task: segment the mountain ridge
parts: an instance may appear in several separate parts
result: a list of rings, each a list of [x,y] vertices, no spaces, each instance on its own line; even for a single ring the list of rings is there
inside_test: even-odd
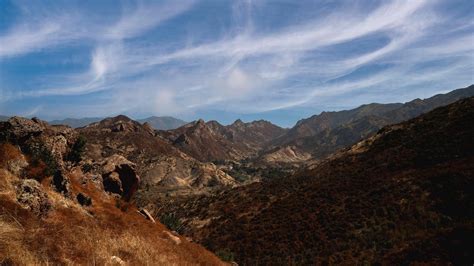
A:
[[[272,141],[267,150],[263,152],[260,159],[263,160],[274,152],[278,152],[278,148],[283,149],[287,147],[292,147],[302,154],[306,153],[311,154],[312,159],[321,159],[329,155],[339,149],[347,147],[362,139],[371,135],[384,126],[406,120],[427,112],[437,107],[449,104],[465,97],[469,97],[474,95],[474,84],[464,88],[454,90],[445,94],[438,94],[423,100],[417,99],[404,103],[394,103],[384,104],[374,103],[362,105],[354,109],[332,112],[323,112],[318,115],[314,115],[308,118],[300,120],[284,135]]]
[[[184,152],[202,161],[242,160],[256,154],[268,142],[286,132],[286,129],[277,126],[268,121],[263,120],[259,120],[246,123],[239,119],[229,125],[224,126],[217,121],[213,120],[206,122],[202,119],[200,119],[173,130],[163,131],[158,131],[159,135],[166,139],[175,146]]]
[[[254,183],[208,196],[189,199],[166,206],[164,212],[173,212],[184,221],[187,229],[185,233],[212,250],[227,249],[235,254],[237,263],[250,264],[258,260],[261,264],[277,264],[282,261],[291,264],[313,264],[317,262],[325,262],[334,264],[365,261],[371,263],[392,264],[411,263],[448,263],[461,264],[470,263],[473,258],[469,251],[474,233],[474,219],[472,194],[468,190],[472,185],[474,174],[474,123],[474,96],[434,110],[407,121],[382,128],[375,135],[310,166],[291,176]]]
[[[150,117],[134,120],[143,124],[148,122],[154,129],[161,130],[173,129],[185,124],[186,122],[180,119],[175,118],[170,116],[150,116]],[[87,117],[83,118],[68,118],[57,120],[48,121],[51,125],[67,125],[73,128],[78,128],[83,127],[96,122],[107,119],[103,117]]]

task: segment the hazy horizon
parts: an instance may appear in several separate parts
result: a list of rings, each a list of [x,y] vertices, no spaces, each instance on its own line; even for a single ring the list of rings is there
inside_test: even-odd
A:
[[[207,119],[200,117],[190,120],[183,119],[179,117],[173,116],[158,116],[154,115],[143,117],[135,117],[124,114],[119,114],[109,115],[101,117],[68,117],[53,119],[44,119],[39,116],[25,116],[29,118],[37,117],[43,120],[50,122],[55,122],[70,119],[82,119],[101,120],[107,118],[114,117],[120,115],[125,115],[130,118],[137,121],[142,120],[148,119],[153,117],[164,118],[170,118],[180,120],[186,123],[190,123],[196,121],[203,118],[206,122],[214,120],[218,122],[223,125],[229,125],[233,123],[237,120],[241,120],[246,123],[255,121],[260,120],[266,120],[274,124],[284,128],[290,128],[295,126],[296,122],[314,115],[318,115],[322,112],[334,112],[353,109],[361,106],[361,105],[349,108],[345,108],[330,110],[323,110],[319,112],[308,115],[309,116],[299,118],[294,124],[288,125],[282,125],[270,120],[262,118],[248,119],[243,118],[239,117],[233,120],[225,120],[225,121],[214,119],[211,117]],[[474,85],[474,84],[470,84],[470,85],[450,90],[442,91],[442,94],[451,92],[451,91],[468,87]],[[389,102],[385,103],[380,104],[403,103],[407,103],[405,102]],[[434,94],[420,99],[426,99],[436,95],[438,95]],[[373,102],[361,104],[363,105],[375,103]],[[0,114],[0,116],[4,116],[4,114]],[[17,115],[13,114],[12,117]]]

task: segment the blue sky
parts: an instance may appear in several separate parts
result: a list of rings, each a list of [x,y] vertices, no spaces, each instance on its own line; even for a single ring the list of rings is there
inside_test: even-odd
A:
[[[343,1],[275,0],[249,1],[209,1],[187,0],[153,1],[60,1],[14,1],[0,0],[0,114],[9,115],[36,116],[49,120],[70,117],[98,117],[125,114],[134,118],[169,115],[190,121],[201,117],[207,120],[214,119],[226,124],[238,118],[245,120],[266,119],[283,126],[291,126],[299,119],[324,111],[347,109],[371,102],[404,102],[418,97],[424,98],[474,83],[474,0]]]

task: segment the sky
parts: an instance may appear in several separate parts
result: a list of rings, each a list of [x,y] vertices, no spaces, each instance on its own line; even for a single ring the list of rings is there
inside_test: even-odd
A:
[[[18,1],[0,0],[0,115],[36,116],[46,120],[85,117],[102,117],[124,114],[136,119],[151,116],[172,116],[189,121],[202,118],[227,124],[239,118],[245,121],[265,119],[286,127],[293,126],[297,120],[325,111],[349,109],[368,103],[404,102],[417,98],[424,98],[474,84],[474,1],[470,0],[363,0],[358,1],[288,0],[201,1],[197,0],[141,1],[91,0]]]

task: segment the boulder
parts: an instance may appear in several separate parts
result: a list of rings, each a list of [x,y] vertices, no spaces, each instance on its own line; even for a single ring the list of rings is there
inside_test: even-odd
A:
[[[115,154],[107,158],[106,158],[102,165],[102,174],[104,189],[109,192],[121,195],[124,200],[129,201],[132,197],[138,188],[139,183],[140,179],[136,171],[136,165],[120,155]]]
[[[42,189],[40,183],[33,179],[24,179],[20,180],[16,187],[17,200],[22,207],[31,211],[37,215],[43,215],[48,212],[51,208],[51,204],[46,193]]]
[[[170,232],[168,231],[163,231],[163,233],[164,237],[172,242],[177,245],[181,244],[181,239],[177,236],[176,236]]]
[[[126,265],[126,264],[120,257],[116,256],[111,256],[110,260],[110,264],[113,265]]]

